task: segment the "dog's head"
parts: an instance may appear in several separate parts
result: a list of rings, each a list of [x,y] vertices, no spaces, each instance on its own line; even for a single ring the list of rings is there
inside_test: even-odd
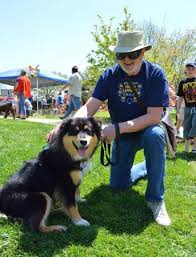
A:
[[[64,121],[60,127],[59,134],[57,137],[59,137],[60,142],[66,151],[70,155],[72,159],[77,161],[86,160],[92,156],[100,139],[101,131],[101,123],[97,121],[92,117],[88,117],[90,118],[70,118]]]

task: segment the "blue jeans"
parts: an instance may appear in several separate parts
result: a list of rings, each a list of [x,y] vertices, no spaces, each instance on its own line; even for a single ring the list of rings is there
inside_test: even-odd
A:
[[[68,117],[71,113],[73,111],[78,110],[81,106],[81,101],[80,97],[79,97],[72,95],[71,94],[69,106],[67,110],[64,115],[64,118]]]
[[[23,93],[19,93],[18,96],[18,112],[19,116],[20,114],[25,116],[26,114],[25,99],[24,94]]]
[[[131,169],[133,165],[135,155],[138,150],[144,149],[144,152],[146,163],[148,182],[145,196],[147,201],[159,201],[163,199],[164,195],[164,187],[165,165],[165,147],[166,143],[164,129],[159,125],[153,125],[139,132],[135,133],[123,134],[120,138],[120,159],[116,166],[111,166],[110,184],[113,189],[124,189],[130,187],[132,183],[131,176]],[[115,162],[115,158],[116,144],[114,140],[112,151],[112,161]]]

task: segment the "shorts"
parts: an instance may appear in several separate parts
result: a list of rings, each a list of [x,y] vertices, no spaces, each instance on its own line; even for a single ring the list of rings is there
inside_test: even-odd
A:
[[[191,138],[196,137],[196,107],[185,107],[184,112],[184,122],[183,126],[184,130],[183,131],[183,135],[184,139],[186,139],[187,140]]]

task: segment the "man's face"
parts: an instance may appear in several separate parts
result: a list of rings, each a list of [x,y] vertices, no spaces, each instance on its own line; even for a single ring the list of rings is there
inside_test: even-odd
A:
[[[116,57],[118,62],[122,69],[129,75],[137,75],[139,72],[141,68],[143,58],[144,54],[144,49],[141,50],[130,53],[124,53],[118,54],[117,52]],[[133,57],[131,57],[131,54],[133,54]],[[134,53],[136,53],[135,56],[134,57]],[[139,52],[137,53],[135,52]],[[135,58],[136,57],[138,58]]]
[[[196,68],[192,66],[187,66],[185,70],[185,73],[188,78],[191,78],[196,77]]]

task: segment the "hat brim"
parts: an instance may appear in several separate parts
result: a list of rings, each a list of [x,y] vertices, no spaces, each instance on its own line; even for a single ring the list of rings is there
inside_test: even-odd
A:
[[[187,62],[186,67],[190,66],[196,68],[196,65],[192,64],[194,63],[188,63]]]
[[[135,48],[125,47],[120,47],[112,45],[108,47],[110,48],[109,49],[114,52],[117,53],[124,53],[133,52],[141,49],[145,49],[145,51],[147,51],[151,49],[152,47],[152,45],[147,45],[139,46]]]

